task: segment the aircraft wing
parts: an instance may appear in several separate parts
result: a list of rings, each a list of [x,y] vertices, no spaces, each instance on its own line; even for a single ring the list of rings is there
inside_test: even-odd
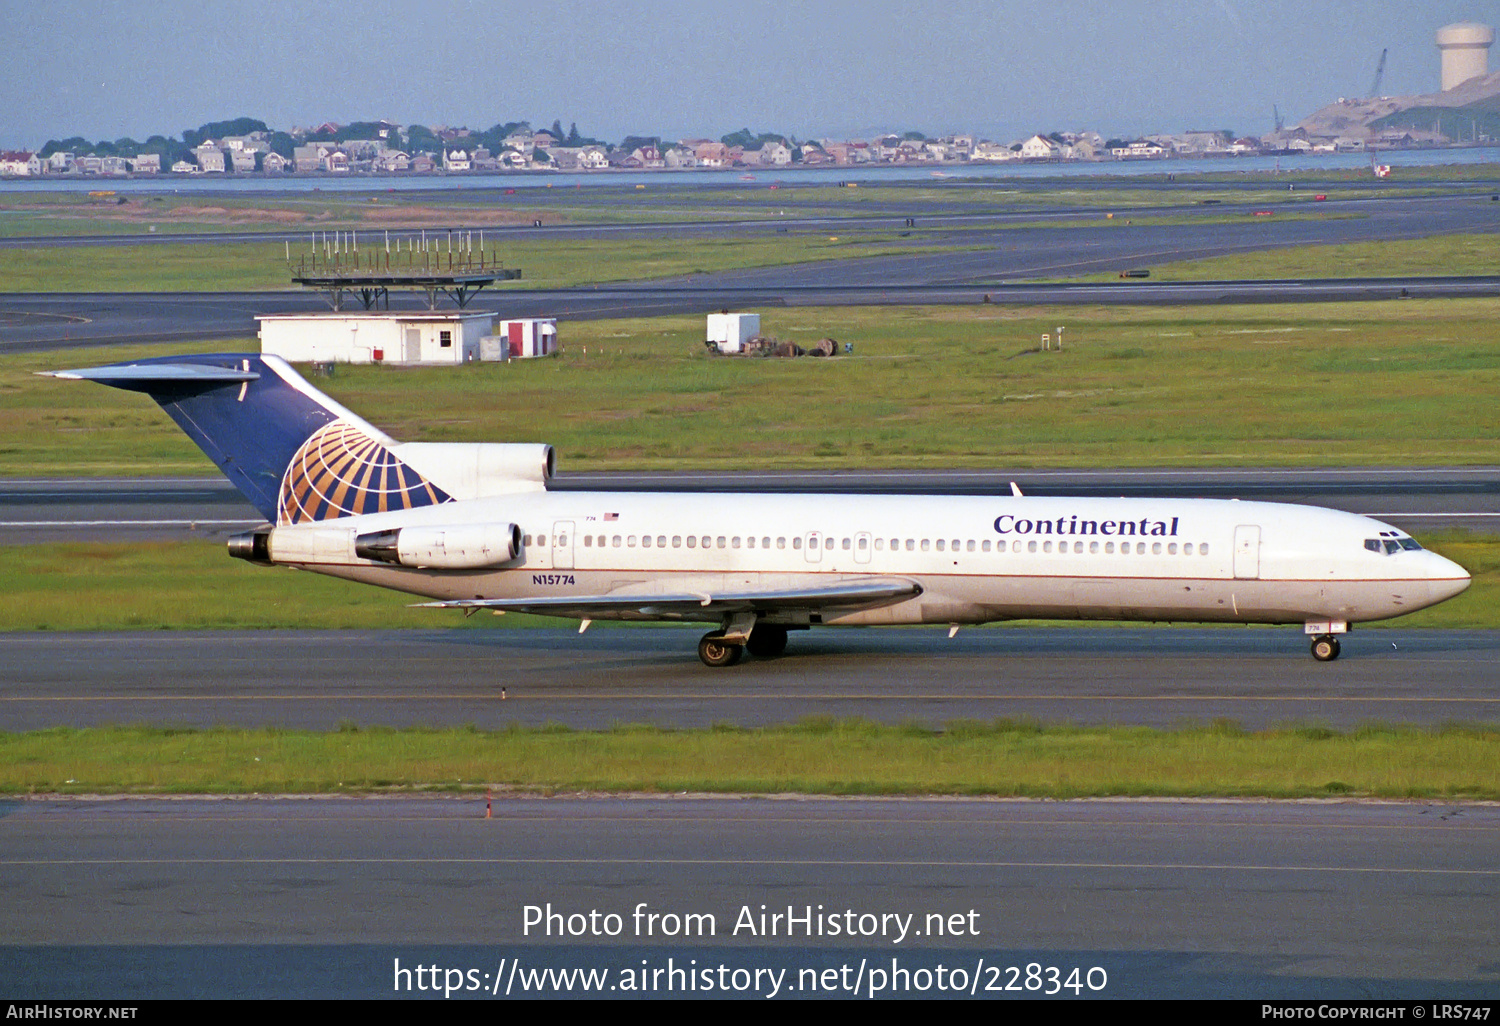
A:
[[[617,593],[603,595],[451,600],[414,604],[415,608],[486,609],[585,619],[632,612],[647,616],[691,614],[708,619],[739,612],[763,613],[830,608],[865,608],[888,604],[921,594],[922,588],[915,582],[898,578],[859,578],[821,587],[762,590],[731,590],[663,594]]]

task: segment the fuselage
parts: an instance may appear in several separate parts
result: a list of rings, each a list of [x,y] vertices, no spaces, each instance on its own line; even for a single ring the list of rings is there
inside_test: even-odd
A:
[[[329,538],[326,555],[279,562],[441,600],[545,598],[790,588],[861,578],[898,578],[918,583],[921,593],[876,608],[796,611],[766,617],[767,622],[845,624],[976,623],[1021,618],[1282,623],[1350,623],[1395,617],[1450,598],[1468,587],[1470,577],[1459,565],[1417,546],[1404,532],[1364,516],[1309,506],[1217,500],[583,492],[536,491],[347,518],[277,531],[322,532]],[[523,544],[516,558],[501,567],[461,571],[400,567],[348,557],[354,536],[392,528],[502,522],[519,526]],[[675,610],[660,614],[631,610],[597,615],[626,619],[716,619]]]

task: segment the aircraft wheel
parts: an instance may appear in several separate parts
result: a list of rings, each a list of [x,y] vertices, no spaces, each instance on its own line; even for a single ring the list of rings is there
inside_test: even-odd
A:
[[[745,646],[750,654],[758,658],[773,658],[784,653],[788,639],[788,631],[783,627],[768,625],[757,625],[751,632]]]
[[[742,646],[726,642],[720,634],[708,633],[699,641],[698,652],[700,659],[705,665],[716,668],[733,665],[739,661],[743,653]]]
[[[1311,645],[1311,653],[1316,660],[1323,662],[1328,662],[1338,659],[1340,652],[1340,644],[1336,637],[1328,636],[1321,636],[1314,639]]]

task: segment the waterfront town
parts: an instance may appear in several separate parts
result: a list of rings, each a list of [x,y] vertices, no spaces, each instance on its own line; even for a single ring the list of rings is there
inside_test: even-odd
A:
[[[914,130],[863,139],[808,139],[744,131],[717,139],[664,140],[658,137],[630,137],[618,144],[588,141],[522,123],[504,124],[483,132],[460,127],[402,126],[385,121],[322,125],[279,133],[252,119],[238,119],[245,126],[238,133],[188,132],[184,136],[203,136],[192,143],[156,136],[140,144],[130,139],[92,143],[80,138],[52,141],[38,151],[0,151],[0,174],[8,177],[71,176],[360,174],[399,175],[549,171],[669,170],[929,164],[935,169],[957,165],[1231,157],[1272,153],[1337,152],[1449,145],[1452,141],[1439,131],[1404,128],[1318,137],[1302,129],[1253,137],[1222,129],[1118,139],[1090,131],[1053,131],[1002,143],[961,134],[930,138]]]

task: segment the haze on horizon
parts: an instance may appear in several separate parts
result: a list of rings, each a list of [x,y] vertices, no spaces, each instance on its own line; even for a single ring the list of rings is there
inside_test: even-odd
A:
[[[1290,124],[1340,96],[1364,95],[1382,49],[1390,48],[1382,94],[1434,92],[1440,87],[1435,28],[1456,21],[1500,22],[1494,0],[1424,0],[1370,5],[1332,0],[1049,0],[813,0],[802,4],[756,0],[559,0],[547,5],[461,0],[377,0],[356,4],[314,0],[161,0],[151,5],[119,0],[5,0],[8,58],[0,67],[0,149],[36,149],[50,138],[173,135],[210,121],[250,115],[278,128],[375,119],[484,128],[507,121],[576,123],[584,134],[616,142],[629,134],[715,138],[742,127],[809,138],[866,136],[881,131],[968,132],[1003,141],[1041,131],[1087,128],[1118,136],[1219,128],[1258,134],[1271,130],[1273,102]]]

